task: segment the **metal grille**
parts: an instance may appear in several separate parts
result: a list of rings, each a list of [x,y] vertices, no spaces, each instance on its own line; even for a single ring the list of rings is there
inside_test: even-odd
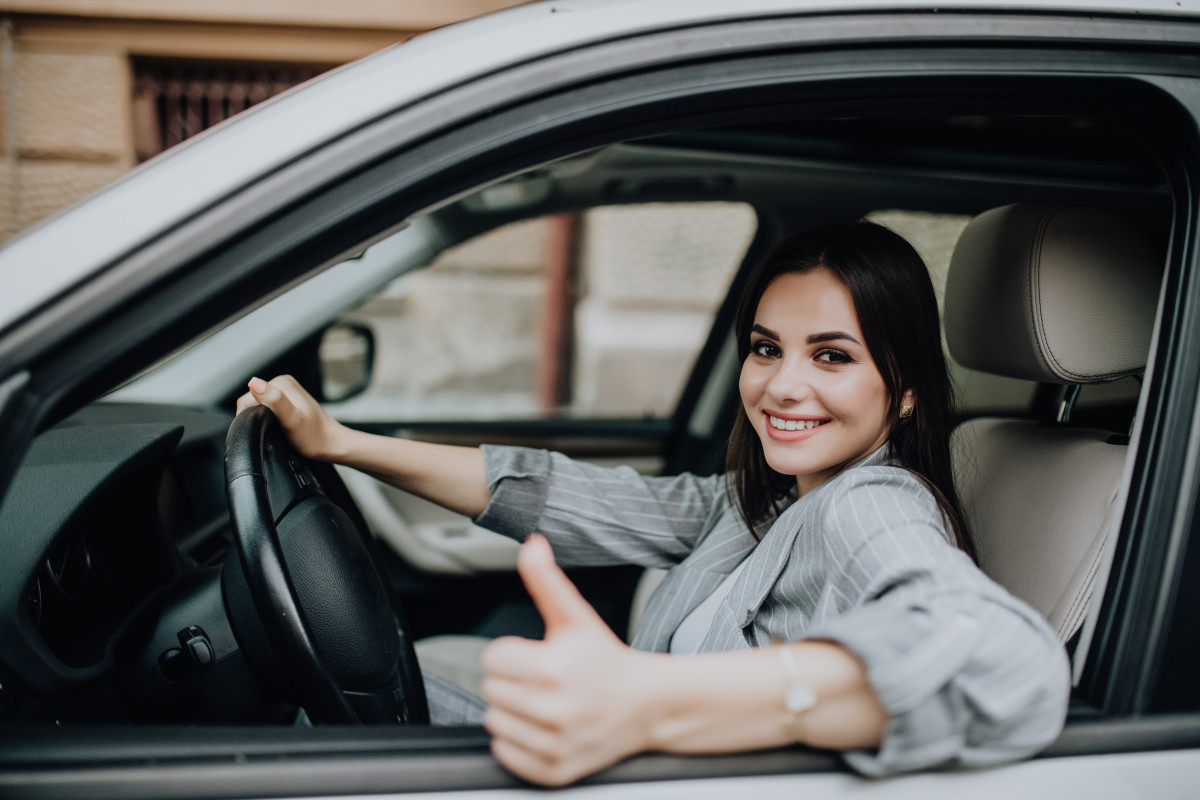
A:
[[[331,65],[241,65],[134,62],[134,147],[139,160],[144,160],[266,99],[330,69]]]

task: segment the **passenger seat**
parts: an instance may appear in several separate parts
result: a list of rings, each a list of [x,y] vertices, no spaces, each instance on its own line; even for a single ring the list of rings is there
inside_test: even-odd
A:
[[[1109,210],[1081,203],[1022,203],[990,210],[976,217],[963,232],[953,254],[946,287],[944,321],[951,356],[964,367],[1004,376],[1076,387],[1143,373],[1150,345],[1160,286],[1161,263],[1131,221]],[[1042,613],[1065,643],[1081,625],[1101,561],[1104,541],[1111,531],[1127,453],[1126,439],[1106,431],[1068,427],[1075,390],[1069,389],[1057,419],[1039,421],[998,418],[974,419],[957,427],[952,443],[956,483],[979,554],[980,566],[987,574]]]

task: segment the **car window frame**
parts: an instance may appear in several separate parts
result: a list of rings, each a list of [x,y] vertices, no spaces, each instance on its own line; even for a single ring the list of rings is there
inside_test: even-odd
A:
[[[1194,150],[1182,147],[1162,163],[1168,179],[1176,187],[1172,229],[1160,298],[1158,322],[1131,439],[1138,444],[1127,467],[1123,488],[1125,507],[1116,536],[1110,539],[1112,566],[1104,593],[1093,615],[1097,621],[1091,651],[1082,673],[1078,696],[1109,717],[1136,716],[1147,712],[1155,689],[1189,536],[1196,513],[1197,464],[1200,453],[1195,414],[1200,394],[1200,307],[1196,298],[1200,290],[1200,243],[1197,239],[1197,198],[1188,190],[1200,165]],[[1163,77],[1157,83],[1187,97],[1184,80]],[[1197,108],[1189,107],[1194,125]]]

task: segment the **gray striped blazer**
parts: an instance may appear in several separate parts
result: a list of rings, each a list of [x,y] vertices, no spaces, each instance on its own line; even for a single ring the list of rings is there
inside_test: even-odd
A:
[[[664,653],[677,626],[747,556],[747,566],[718,610],[699,652],[738,650],[784,640],[820,639],[838,642],[862,660],[873,687],[891,717],[879,751],[846,753],[847,762],[864,774],[881,775],[938,765],[984,765],[1028,756],[1055,739],[1062,728],[1070,686],[1067,656],[1049,626],[1036,612],[986,577],[948,538],[935,499],[921,481],[906,470],[888,465],[884,447],[793,502],[757,540],[741,519],[719,476],[648,477],[627,468],[605,469],[540,450],[484,446],[492,500],[476,523],[521,540],[534,530],[547,536],[561,565],[636,564],[670,570],[646,608],[632,647]]]

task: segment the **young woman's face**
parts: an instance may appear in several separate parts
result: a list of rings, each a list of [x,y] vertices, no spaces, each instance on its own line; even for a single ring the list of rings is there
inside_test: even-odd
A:
[[[767,464],[780,473],[795,475],[802,495],[846,466],[866,456],[885,442],[891,429],[888,422],[889,394],[865,344],[849,290],[828,268],[818,268],[805,273],[785,273],[774,279],[759,300],[750,337],[752,348],[742,367],[739,386],[744,408],[761,441]]]

